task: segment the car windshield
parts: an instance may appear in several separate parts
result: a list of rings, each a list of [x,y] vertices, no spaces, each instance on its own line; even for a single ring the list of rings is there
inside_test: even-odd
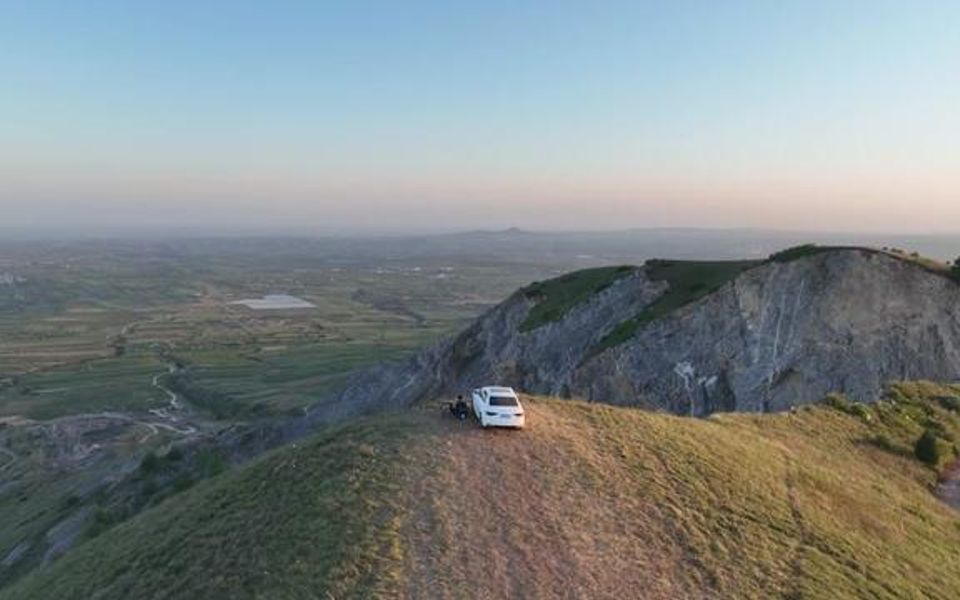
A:
[[[489,405],[502,407],[517,406],[517,402],[516,398],[511,397],[507,396],[491,396],[489,400]]]

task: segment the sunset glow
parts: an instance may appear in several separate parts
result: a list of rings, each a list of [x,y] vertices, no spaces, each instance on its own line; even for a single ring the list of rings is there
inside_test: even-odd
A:
[[[190,222],[203,227],[293,227],[303,230],[450,229],[518,226],[539,229],[667,226],[800,228],[827,230],[957,231],[960,224],[960,4],[944,2],[845,2],[628,2],[576,3],[494,2],[455,7],[446,2],[280,3],[161,3],[135,9],[124,3],[18,2],[5,6],[0,25],[0,205],[8,227],[30,228],[64,224],[92,227]]]

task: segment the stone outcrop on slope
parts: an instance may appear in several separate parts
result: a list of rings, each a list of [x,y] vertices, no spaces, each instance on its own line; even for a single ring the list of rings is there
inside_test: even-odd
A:
[[[530,393],[578,397],[619,404],[640,405],[699,416],[718,411],[783,410],[838,390],[861,402],[875,399],[886,381],[905,379],[954,380],[960,378],[960,284],[908,260],[867,249],[830,249],[784,262],[768,261],[744,272],[710,294],[643,325],[624,343],[605,349],[599,342],[622,322],[634,317],[668,290],[668,283],[651,279],[647,268],[638,269],[579,303],[559,319],[525,332],[520,327],[538,299],[520,291],[485,314],[462,333],[399,363],[381,366],[356,376],[338,397],[311,409],[311,420],[328,420],[376,407],[406,405],[421,400],[466,393],[473,387],[493,383],[511,385]]]

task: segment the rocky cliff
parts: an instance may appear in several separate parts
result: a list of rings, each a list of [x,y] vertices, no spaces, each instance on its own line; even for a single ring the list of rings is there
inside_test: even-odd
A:
[[[310,416],[318,421],[381,406],[397,406],[467,391],[472,387],[493,383],[511,385],[528,392],[659,408],[682,414],[703,415],[718,411],[769,411],[817,400],[835,390],[862,402],[875,399],[886,381],[906,379],[957,380],[960,376],[960,286],[943,272],[908,258],[867,249],[843,248],[811,251],[786,259],[752,263],[658,263],[569,276],[520,290],[460,334],[399,363],[379,367],[354,378],[339,397],[314,408]],[[683,276],[662,275],[673,269]]]

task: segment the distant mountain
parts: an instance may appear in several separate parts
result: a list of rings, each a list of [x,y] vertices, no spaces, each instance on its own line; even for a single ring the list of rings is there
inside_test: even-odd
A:
[[[761,261],[650,261],[642,267],[607,267],[579,271],[520,290],[460,334],[401,363],[379,367],[355,377],[337,401],[314,408],[314,419],[323,420],[337,411],[353,412],[371,406],[405,406],[420,400],[447,397],[489,383],[512,385],[526,392],[657,408],[698,417],[719,411],[778,411],[840,391],[861,402],[878,398],[885,382],[908,379],[960,380],[960,287],[944,264],[901,254],[862,248],[820,248],[808,246]]]

